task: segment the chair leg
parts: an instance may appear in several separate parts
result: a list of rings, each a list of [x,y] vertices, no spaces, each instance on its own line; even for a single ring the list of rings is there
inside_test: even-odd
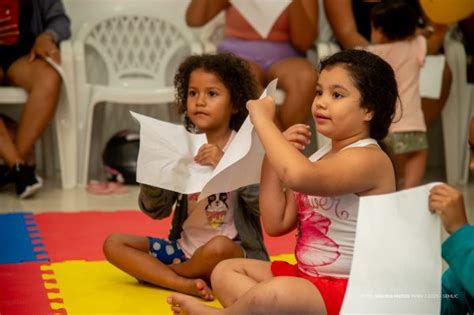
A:
[[[44,172],[44,176],[48,178],[53,178],[56,174],[55,170],[56,162],[55,164],[56,156],[55,144],[53,136],[53,131],[51,126],[49,126],[44,133],[41,140],[42,144],[41,152],[43,168]]]

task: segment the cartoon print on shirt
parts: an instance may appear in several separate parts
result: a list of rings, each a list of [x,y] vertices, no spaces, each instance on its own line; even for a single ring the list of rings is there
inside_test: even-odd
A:
[[[229,208],[227,203],[228,197],[229,199],[228,193],[221,193],[217,194],[210,195],[207,199],[208,203],[205,208],[206,213],[209,224],[214,228],[219,228],[224,222],[225,215]]]
[[[317,208],[308,200],[308,196],[299,193],[295,193],[295,198],[298,203],[300,220],[298,237],[301,239],[297,244],[296,252],[298,261],[299,261],[305,265],[315,267],[329,265],[336,261],[340,255],[339,249],[339,245],[327,236],[328,231],[332,221],[315,210]],[[314,255],[314,249],[308,247],[325,247],[329,249],[324,255],[322,254]]]

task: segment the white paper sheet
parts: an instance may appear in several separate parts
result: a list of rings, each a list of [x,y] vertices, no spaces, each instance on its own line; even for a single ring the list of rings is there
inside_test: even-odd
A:
[[[438,216],[430,213],[428,209],[428,199],[429,191],[434,184],[429,184],[423,186],[390,194],[364,197],[360,199],[355,246],[350,278],[342,308],[340,314],[439,314],[441,297],[441,251],[440,220]]]
[[[430,56],[432,55],[425,57],[425,62],[421,70],[420,75],[420,93],[421,97],[436,99],[440,97],[442,82],[442,77],[445,64],[445,55],[440,55]]]
[[[140,146],[137,164],[137,182],[186,194],[201,192],[199,200],[215,193],[232,191],[240,187],[258,183],[260,179],[260,170],[264,155],[264,151],[248,116],[216,167],[204,166],[195,163],[193,159],[199,149],[207,140],[205,134],[194,134],[187,132],[183,126],[165,122],[136,113],[130,113],[140,124]],[[277,79],[270,82],[260,98],[268,95],[274,97],[276,91]]]
[[[230,2],[256,31],[265,39],[276,21],[281,14],[291,2],[291,0],[231,0]]]

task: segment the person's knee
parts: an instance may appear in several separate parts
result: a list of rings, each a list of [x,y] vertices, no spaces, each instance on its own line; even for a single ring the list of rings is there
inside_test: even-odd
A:
[[[211,279],[211,284],[213,287],[218,284],[222,282],[222,280],[228,278],[229,273],[237,271],[235,269],[235,261],[237,260],[231,259],[226,259],[228,260],[223,260],[218,263],[214,268],[211,274],[210,281]]]
[[[35,88],[35,87],[39,88],[48,93],[55,92],[59,91],[60,86],[62,81],[60,76],[57,71],[44,61],[36,67],[38,71],[36,76],[35,74],[32,87]]]
[[[105,256],[109,259],[113,254],[116,250],[116,249],[124,244],[124,241],[122,235],[118,233],[113,233],[107,237],[103,244],[103,252]]]
[[[317,82],[317,73],[314,68],[309,65],[308,66],[302,67],[296,71],[292,72],[292,74],[286,77],[282,78],[282,86],[286,88],[287,92],[291,92],[299,94],[306,94],[315,90]]]
[[[229,266],[229,260],[223,260],[218,263],[213,270],[211,276],[211,283],[213,282],[217,282],[223,277],[221,276],[225,274],[230,270]]]
[[[210,240],[205,247],[205,253],[207,257],[213,257],[218,260],[230,258],[235,257],[237,249],[237,245],[231,240],[225,236],[219,235]]]

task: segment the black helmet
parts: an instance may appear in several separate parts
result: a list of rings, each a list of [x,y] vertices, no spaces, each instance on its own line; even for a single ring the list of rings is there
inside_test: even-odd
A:
[[[137,161],[139,149],[139,134],[137,131],[129,130],[122,130],[113,135],[108,141],[102,155],[104,165],[108,180],[115,181],[127,184],[137,184],[136,179]]]

